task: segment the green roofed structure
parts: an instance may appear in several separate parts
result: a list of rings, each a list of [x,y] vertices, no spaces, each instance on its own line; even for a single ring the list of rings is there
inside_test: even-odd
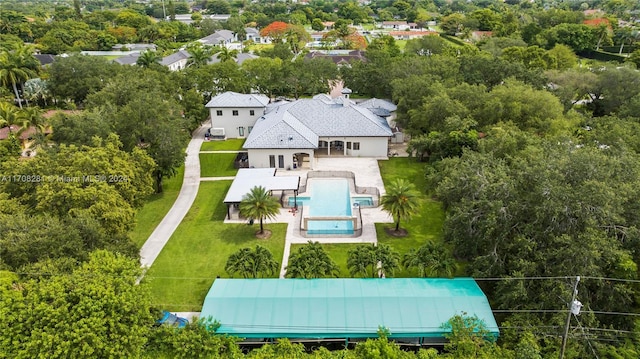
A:
[[[220,322],[221,326],[216,332],[254,340],[258,338],[265,340],[273,338],[308,339],[339,339],[344,340],[377,337],[379,327],[387,328],[395,339],[410,339],[415,343],[442,343],[447,332],[442,325],[457,314],[476,315],[485,325],[490,334],[497,337],[499,330],[486,296],[472,278],[445,279],[441,278],[378,278],[366,279],[216,279],[207,295],[202,308],[201,317],[210,317]]]

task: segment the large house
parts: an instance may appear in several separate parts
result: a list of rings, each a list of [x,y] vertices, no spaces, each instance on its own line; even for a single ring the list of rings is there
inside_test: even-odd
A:
[[[263,115],[269,102],[269,98],[263,95],[251,94],[243,94],[232,92],[226,92],[216,96],[209,101],[206,106],[210,110],[211,126],[211,131],[216,137],[227,138],[245,138],[251,131],[258,118]]]
[[[313,168],[315,156],[387,157],[388,152],[388,143],[393,134],[386,120],[365,107],[359,106],[345,96],[333,99],[326,95],[318,95],[311,99],[302,99],[291,102],[284,101],[259,107],[252,107],[266,99],[258,95],[246,95],[228,92],[213,98],[207,105],[211,112],[212,124],[212,133],[219,133],[222,128],[227,138],[247,136],[243,146],[248,152],[249,166],[259,168],[273,168],[292,169],[302,167]]]

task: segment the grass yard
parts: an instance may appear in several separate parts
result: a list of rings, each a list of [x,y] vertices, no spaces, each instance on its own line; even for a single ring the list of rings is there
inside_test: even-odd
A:
[[[152,195],[146,202],[144,206],[137,211],[136,216],[136,226],[130,234],[132,241],[140,248],[148,238],[170,209],[175,201],[179,193],[182,186],[184,175],[184,164],[177,170],[176,175],[163,181],[163,193]]]
[[[236,153],[201,153],[199,154],[201,170],[201,177],[219,177],[236,176],[237,170],[234,166],[234,161],[236,157]]]
[[[276,260],[280,262],[283,256],[286,224],[267,224],[266,228],[272,231],[272,237],[267,240],[257,240],[254,234],[258,229],[258,225],[249,226],[245,224],[224,224],[223,220],[226,214],[226,207],[222,201],[232,181],[201,182],[197,198],[192,207],[147,274],[146,279],[150,281],[153,303],[160,308],[172,311],[199,311],[206,295],[216,276],[230,277],[224,270],[227,259],[231,254],[244,247],[254,247],[258,244],[270,250]]]
[[[418,190],[423,193],[422,200],[423,201],[421,210],[408,221],[401,221],[400,226],[408,231],[408,236],[401,238],[389,236],[384,229],[395,225],[377,222],[376,229],[379,243],[383,243],[389,245],[402,255],[412,249],[420,247],[427,241],[431,241],[443,243],[442,229],[445,215],[440,203],[430,198],[426,193],[428,189],[424,176],[426,164],[422,163],[416,162],[415,158],[405,158],[395,157],[385,161],[379,161],[380,170],[385,185],[398,178],[403,178],[408,180],[415,185]],[[402,269],[395,277],[404,277],[415,276],[416,274]]]
[[[207,141],[203,142],[200,151],[240,151],[245,140],[243,139],[230,139],[222,141]]]

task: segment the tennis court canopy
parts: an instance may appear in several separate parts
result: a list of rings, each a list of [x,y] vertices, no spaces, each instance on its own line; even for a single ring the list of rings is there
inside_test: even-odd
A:
[[[245,194],[249,193],[252,188],[260,185],[270,191],[292,191],[296,196],[299,188],[300,176],[276,176],[277,168],[243,168],[238,170],[234,180],[229,189],[223,202],[227,205],[227,217],[230,218],[230,206],[239,204],[242,200]]]
[[[442,342],[447,331],[441,326],[455,315],[465,313],[470,316],[476,315],[484,324],[491,335],[498,337],[499,330],[486,296],[472,278],[443,279],[439,278],[383,278],[373,279],[216,279],[206,297],[200,317],[210,317],[220,322],[221,326],[217,332],[245,338],[340,339],[377,337],[379,327],[386,327],[394,339],[413,338],[416,343]]]

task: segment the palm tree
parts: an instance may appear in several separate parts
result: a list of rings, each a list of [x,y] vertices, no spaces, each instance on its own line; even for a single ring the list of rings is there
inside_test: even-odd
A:
[[[264,234],[263,221],[265,219],[275,218],[279,211],[280,206],[278,201],[270,195],[268,191],[263,186],[255,186],[243,198],[239,206],[240,214],[244,217],[249,218],[258,219],[260,224],[260,230],[257,234]]]
[[[257,278],[275,274],[279,268],[279,263],[273,259],[272,253],[267,249],[261,246],[257,245],[254,251],[248,248],[243,248],[233,254],[229,257],[225,266],[225,270],[232,276],[237,273],[241,274],[245,278]]]
[[[289,264],[286,268],[286,277],[291,278],[303,278],[308,279],[325,277],[329,276],[338,277],[339,269],[331,259],[318,242],[313,242],[309,241],[308,244],[300,248],[297,252],[290,255],[289,260]]]
[[[399,268],[399,254],[392,249],[389,245],[383,244],[378,244],[375,248],[376,259],[377,263],[378,271],[378,275],[384,277],[389,276],[393,276],[395,270]]]
[[[397,179],[391,183],[385,195],[381,199],[381,203],[384,210],[388,212],[394,217],[395,223],[395,231],[398,232],[400,228],[400,221],[410,219],[413,214],[418,210],[420,205],[419,200],[419,194],[411,183],[403,179]]]
[[[420,277],[452,277],[456,271],[457,267],[457,263],[448,253],[445,248],[437,246],[430,242],[428,242],[419,248],[411,250],[403,256],[402,263],[403,267],[408,268],[417,268]]]
[[[0,128],[13,125],[19,125],[24,128],[24,120],[20,111],[13,105],[7,102],[0,102]]]
[[[237,58],[238,54],[238,50],[231,50],[228,48],[224,46],[220,46],[220,47],[217,52],[217,58],[221,61],[219,62],[233,61]]]
[[[23,127],[27,128],[31,127],[35,128],[37,134],[45,133],[46,125],[43,115],[43,111],[38,107],[29,107],[24,109],[23,109],[20,117],[23,121]]]
[[[393,275],[394,271],[399,268],[399,254],[393,250],[390,246],[384,244],[360,245],[349,251],[348,256],[347,265],[352,276],[370,277],[385,276],[389,276]]]
[[[213,55],[213,50],[211,46],[203,46],[200,42],[195,42],[186,47],[188,52],[189,52],[190,56],[187,62],[187,66],[199,67],[207,64]]]
[[[375,253],[373,245],[359,245],[348,251],[347,266],[350,272],[351,276],[374,277],[377,264]]]
[[[250,265],[252,254],[250,248],[242,248],[236,252],[231,255],[228,259],[225,266],[225,271],[232,276],[237,273],[241,274],[244,278],[248,278],[249,273],[251,272]]]
[[[162,58],[158,52],[150,50],[145,50],[147,51],[142,52],[138,58],[136,62],[137,65],[143,67],[148,68],[153,65],[153,64],[158,63],[162,60]]]
[[[22,103],[18,89],[18,85],[22,86],[22,83],[31,78],[36,76],[39,70],[39,62],[33,55],[33,47],[22,45],[13,50],[5,50],[0,53],[0,81],[3,86],[11,86],[14,92],[15,97],[21,109],[22,107]]]

